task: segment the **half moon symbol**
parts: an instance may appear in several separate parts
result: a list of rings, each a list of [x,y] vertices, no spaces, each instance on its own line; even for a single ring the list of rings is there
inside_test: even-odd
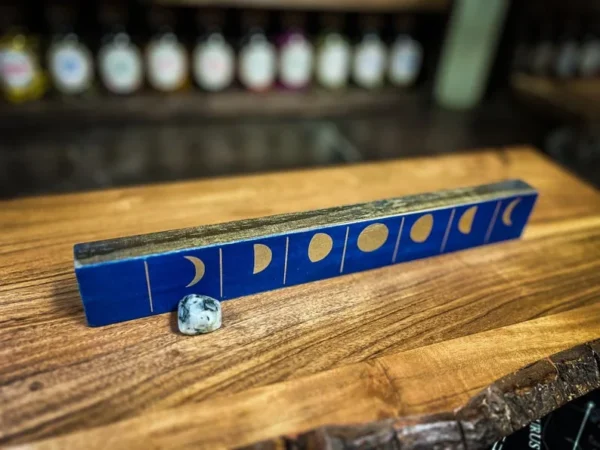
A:
[[[422,243],[426,241],[430,235],[433,227],[434,219],[432,214],[426,214],[415,221],[411,229],[410,234],[411,240],[417,243]]]
[[[196,257],[190,256],[183,256],[188,260],[194,265],[195,269],[195,275],[191,282],[185,287],[191,287],[198,283],[203,277],[205,273],[205,266],[202,260]]]
[[[271,249],[267,246],[263,244],[254,244],[254,264],[253,275],[261,272],[267,268],[271,262],[272,258],[272,253]]]
[[[314,263],[322,260],[326,258],[330,253],[332,249],[333,245],[333,240],[328,234],[324,233],[316,233],[312,238],[309,244],[308,253],[309,260]]]
[[[466,235],[471,232],[474,219],[476,213],[478,208],[477,206],[472,206],[466,210],[462,215],[459,221],[458,227],[460,232]]]
[[[508,204],[508,205],[505,209],[502,216],[502,222],[507,226],[512,226],[512,217],[511,217],[514,209],[521,200],[522,199],[518,198]]]

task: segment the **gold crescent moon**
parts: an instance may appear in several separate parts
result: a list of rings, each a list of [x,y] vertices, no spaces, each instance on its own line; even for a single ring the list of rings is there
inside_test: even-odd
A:
[[[272,260],[272,253],[271,249],[267,246],[263,244],[254,244],[254,265],[253,274],[260,273],[268,267]]]
[[[333,240],[328,234],[324,233],[316,233],[311,239],[308,250],[308,256],[310,261],[314,263],[322,260],[327,257],[330,253],[332,249],[333,245]]]
[[[383,246],[387,239],[389,234],[389,231],[386,225],[380,223],[376,223],[368,226],[361,232],[358,238],[357,245],[360,250],[364,252],[371,252],[376,250]]]
[[[472,229],[473,222],[478,208],[477,206],[472,206],[466,210],[462,215],[459,221],[458,227],[460,232],[466,235],[470,233]]]
[[[202,260],[196,257],[190,256],[183,256],[188,260],[194,265],[195,269],[195,275],[191,282],[185,287],[191,287],[198,283],[203,277],[205,273],[205,266]]]
[[[502,216],[502,222],[507,226],[512,226],[512,217],[511,217],[514,209],[521,200],[521,198],[518,198],[509,203],[509,204],[505,209]]]
[[[415,221],[411,229],[410,234],[411,240],[417,243],[422,243],[426,241],[430,235],[433,227],[434,219],[432,214],[426,214]]]

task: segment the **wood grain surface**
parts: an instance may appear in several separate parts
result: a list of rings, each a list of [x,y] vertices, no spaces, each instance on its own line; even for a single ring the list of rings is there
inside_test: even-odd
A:
[[[600,337],[598,302],[600,286],[600,196],[598,192],[529,149],[516,148],[327,169],[221,179],[0,202],[0,443],[13,444],[70,434],[104,439],[134,423],[131,436],[162,437],[168,447],[167,434],[188,436],[171,444],[183,446],[205,440],[218,446],[239,445],[328,424],[371,420],[401,414],[427,414],[455,407],[495,379],[554,352]],[[538,189],[541,195],[523,240],[419,261],[249,297],[224,303],[224,328],[208,336],[191,338],[174,333],[174,316],[162,315],[97,329],[86,327],[73,271],[72,244],[79,242],[340,205],[497,181],[519,177]],[[400,395],[389,389],[389,380],[378,375],[370,385],[373,370],[382,373],[374,359],[391,357],[413,355],[392,371],[409,375]],[[291,383],[305,388],[304,394],[286,398],[280,391]],[[360,382],[351,382],[325,371],[350,370]],[[189,429],[178,412],[209,424]],[[310,398],[314,405],[302,414],[297,413]],[[534,327],[526,339],[521,327]],[[228,413],[232,419],[214,420]],[[565,336],[553,330],[565,327]],[[63,441],[77,448],[77,441]],[[261,426],[271,419],[273,427]]]
[[[423,421],[423,415],[442,414],[447,419],[452,409],[465,405],[456,415],[463,418],[471,405],[478,405],[479,392],[485,395],[489,384],[507,374],[494,388],[501,389],[522,380],[517,386],[521,392],[541,391],[557,383],[553,364],[547,356],[581,343],[598,334],[598,319],[600,308],[598,304],[518,324],[337,368],[313,375],[246,391],[232,396],[222,396],[199,403],[144,414],[139,417],[58,438],[48,439],[22,448],[40,449],[83,448],[97,449],[106,448],[122,449],[135,448],[228,448],[251,444],[259,440],[284,434],[292,436],[307,429],[331,423],[340,425],[380,420],[386,417],[404,416],[404,423]],[[597,367],[590,378],[589,388],[597,387],[600,380]],[[549,363],[552,369],[542,371],[543,376],[530,375]],[[530,408],[530,412],[547,413],[543,408]],[[591,346],[584,345],[584,351],[591,353]],[[481,447],[487,444],[479,435]]]

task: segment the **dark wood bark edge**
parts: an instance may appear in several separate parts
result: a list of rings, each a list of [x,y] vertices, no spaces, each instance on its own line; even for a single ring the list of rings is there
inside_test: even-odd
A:
[[[498,380],[473,397],[469,402],[455,411],[427,416],[415,416],[387,419],[366,424],[345,426],[325,426],[294,436],[284,436],[245,447],[244,450],[332,450],[361,449],[384,450],[459,449],[471,450],[484,448],[565,404],[591,391],[600,387],[600,339],[556,354],[527,366]]]

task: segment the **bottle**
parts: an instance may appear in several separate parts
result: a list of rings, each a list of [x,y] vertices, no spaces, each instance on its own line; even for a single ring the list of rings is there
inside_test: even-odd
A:
[[[143,62],[141,52],[126,30],[127,11],[119,2],[110,2],[105,0],[102,6],[100,14],[101,25],[105,30],[97,57],[97,61],[100,78],[107,91],[113,94],[122,95],[133,94],[143,86]]]
[[[396,37],[391,47],[389,54],[388,77],[391,83],[396,86],[403,87],[408,87],[414,85],[421,71],[423,58],[423,48],[421,44],[414,36],[414,18],[409,16],[397,16],[395,22],[395,31]]]
[[[314,53],[312,44],[305,33],[305,15],[296,12],[292,13],[289,12],[284,14],[283,18],[284,32],[280,35],[278,40],[279,48],[279,80],[282,86],[289,89],[299,89],[306,88],[311,82],[313,71],[313,57]]]
[[[319,84],[328,89],[339,89],[347,86],[350,73],[350,68],[352,56],[350,42],[343,34],[343,16],[330,14],[321,16],[321,24],[324,30],[317,42],[316,55],[316,78]]]
[[[176,17],[172,10],[154,5],[150,10],[148,20],[151,29],[154,33],[146,49],[145,56],[148,83],[155,89],[162,92],[171,92],[182,89],[188,82],[188,56],[185,48],[175,33]]]
[[[354,81],[358,86],[367,89],[374,89],[382,86],[384,82],[385,73],[387,65],[387,49],[379,34],[379,29],[382,23],[377,16],[369,16],[361,16],[361,21],[362,37],[355,47],[354,51],[352,72]]]
[[[223,30],[224,18],[223,14],[218,11],[207,11],[209,12],[199,13],[197,17],[197,24],[201,32],[201,36],[193,52],[193,72],[195,81],[202,89],[213,92],[221,91],[231,86],[235,75],[235,55],[232,47],[225,37]]]
[[[47,54],[47,64],[49,73],[53,86],[59,93],[67,95],[76,95],[84,93],[92,86],[94,74],[93,60],[91,53],[75,31],[74,24],[81,21],[74,4],[55,1],[47,9],[47,20],[52,31],[53,35]]]
[[[534,26],[535,20],[527,14],[521,17],[516,38],[516,43],[511,65],[512,65],[511,70],[514,73],[529,73],[530,71],[531,60],[533,53],[535,36],[532,32],[532,27]]]
[[[590,27],[582,44],[580,62],[578,70],[581,77],[586,78],[591,78],[600,76],[600,26],[598,21],[600,18],[596,18]]]
[[[505,0],[456,0],[453,7],[447,34],[444,42],[434,88],[434,95],[438,103],[448,108],[457,109],[467,109],[475,107],[482,99],[487,87],[491,66],[495,58],[499,38],[509,2]]]
[[[238,57],[238,76],[243,86],[252,91],[259,92],[263,92],[271,89],[276,78],[277,60],[276,50],[269,40],[264,30],[267,22],[267,17],[259,12],[254,11],[247,12],[242,16],[243,26],[247,31],[242,41]]]
[[[556,51],[554,39],[553,24],[547,17],[542,16],[542,24],[537,42],[534,46],[530,60],[531,60],[531,73],[538,76],[549,76],[552,72],[552,65]]]
[[[580,56],[579,33],[577,22],[572,19],[568,21],[563,33],[561,36],[557,47],[556,58],[554,62],[554,72],[558,79],[567,79],[575,77],[577,75],[580,63]]]
[[[13,103],[19,103],[40,98],[44,94],[47,84],[46,78],[39,65],[39,42],[37,38],[30,34],[25,26],[24,10],[15,2],[0,4],[0,89],[7,100]]]

